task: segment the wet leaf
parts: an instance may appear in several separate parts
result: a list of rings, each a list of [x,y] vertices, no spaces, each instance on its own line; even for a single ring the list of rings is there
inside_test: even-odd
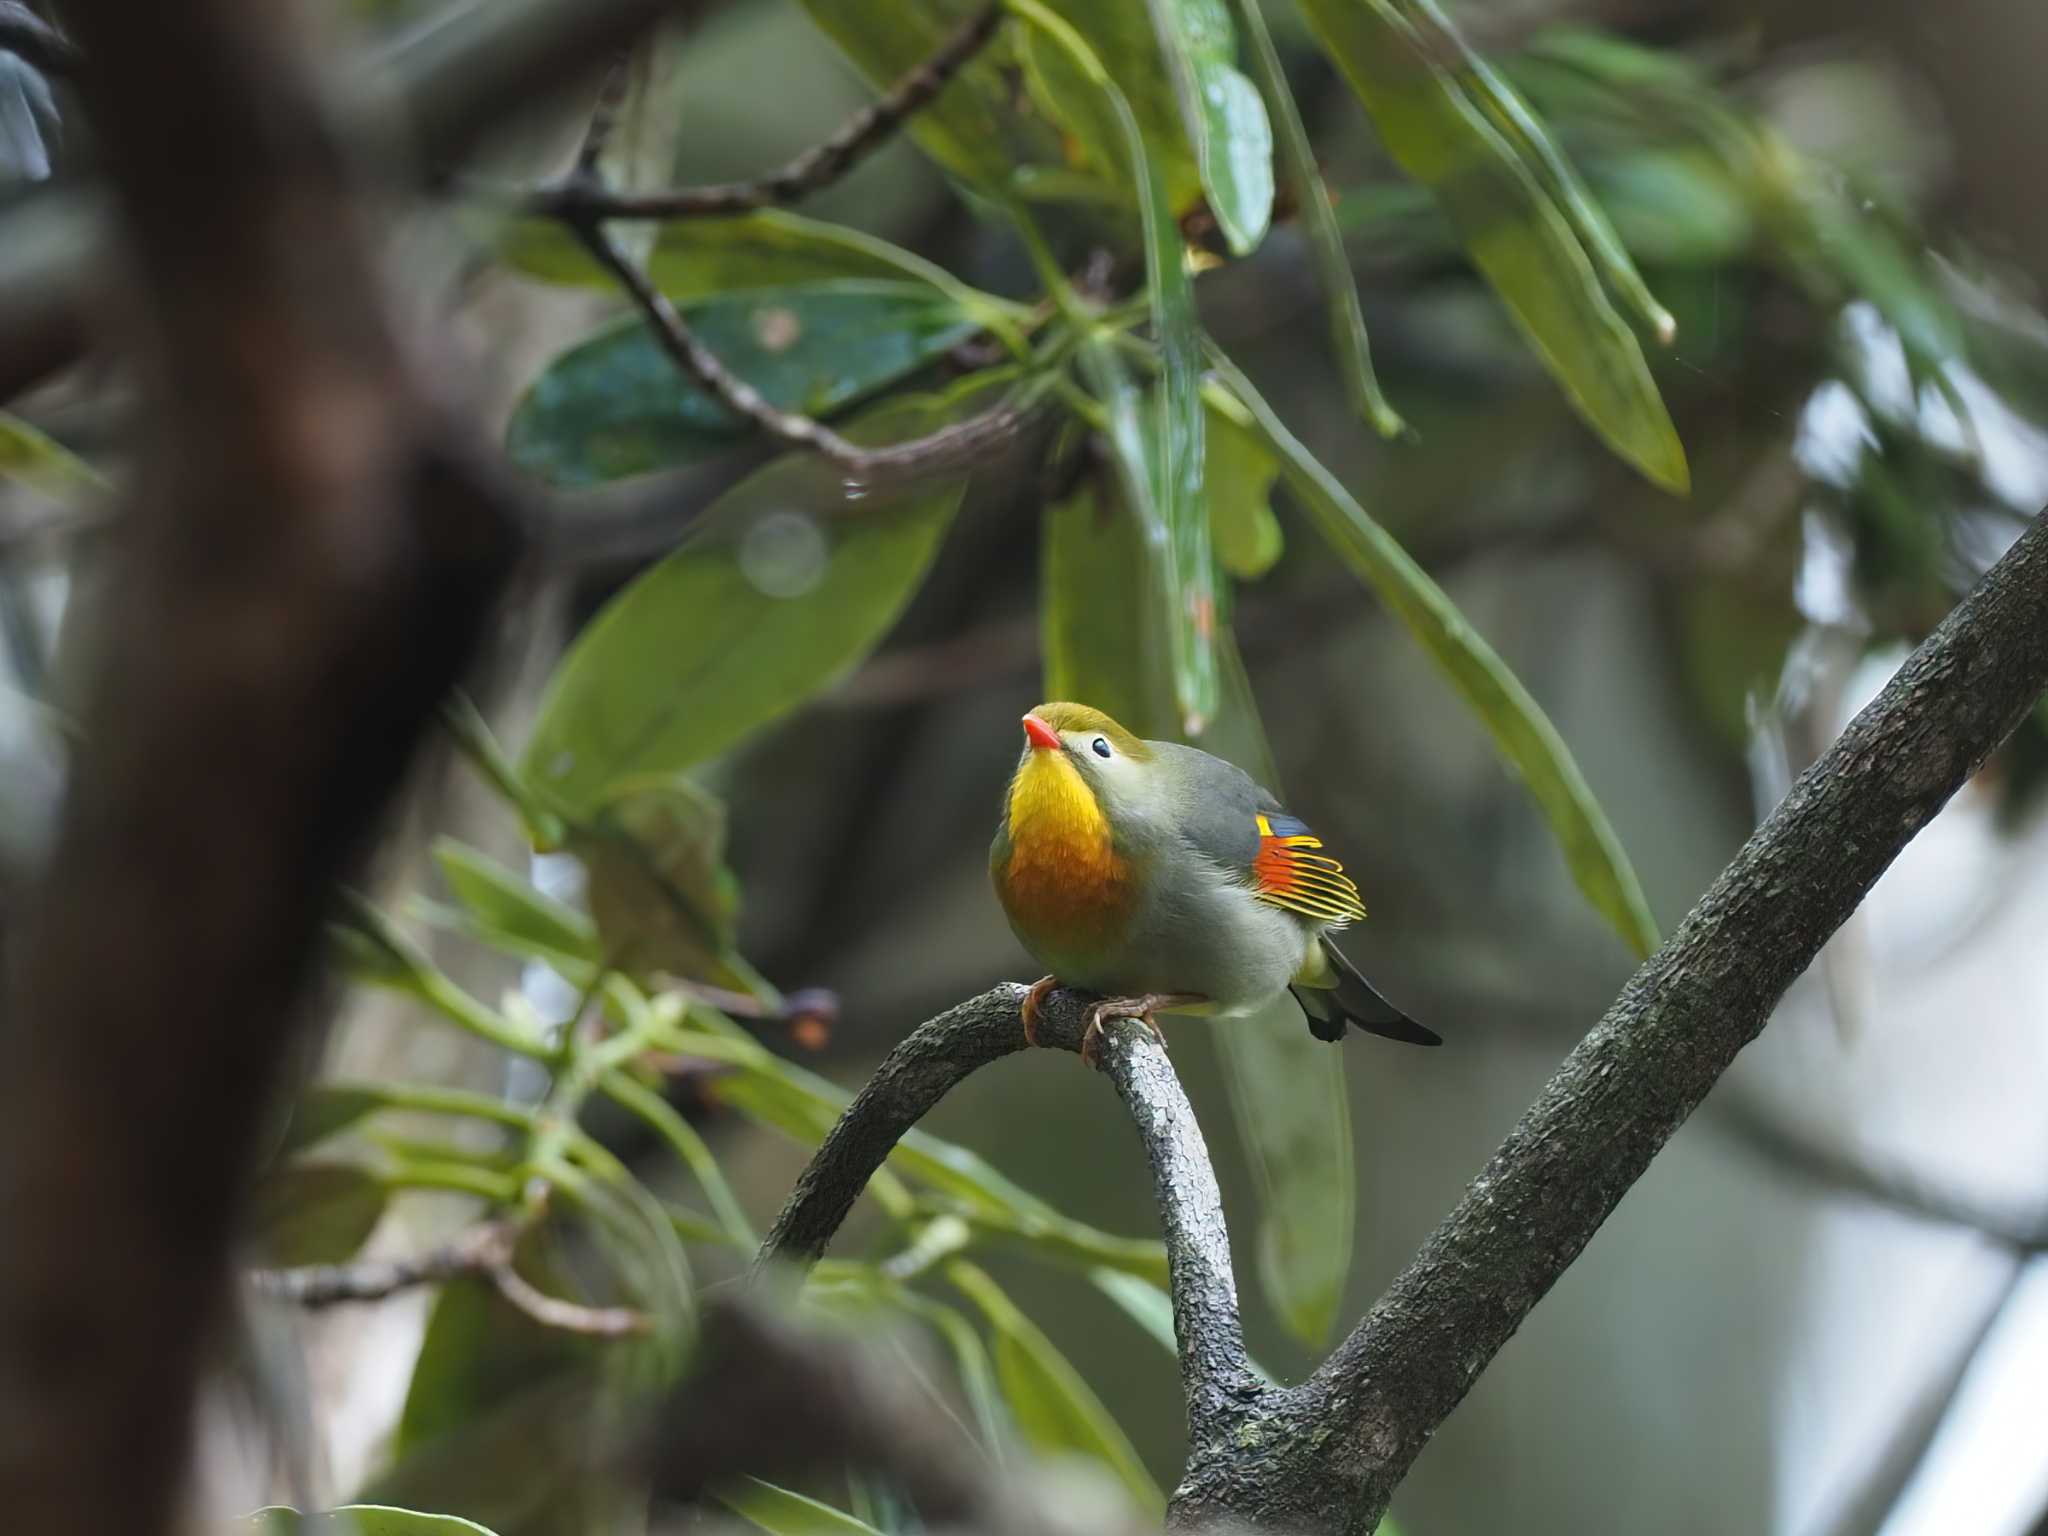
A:
[[[1258,89],[1236,67],[1236,37],[1224,0],[1148,0],[1152,21],[1166,65],[1181,123],[1194,150],[1208,204],[1233,253],[1245,256],[1259,245],[1270,223],[1274,194],[1273,131]],[[1121,13],[1123,6],[1099,6],[1102,13]]]

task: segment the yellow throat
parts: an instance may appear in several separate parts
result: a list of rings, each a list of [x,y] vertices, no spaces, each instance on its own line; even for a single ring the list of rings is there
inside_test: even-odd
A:
[[[1010,784],[1006,822],[1011,848],[998,891],[1014,922],[1058,944],[1104,938],[1128,913],[1132,896],[1129,867],[1114,849],[1110,826],[1078,769],[1059,750],[1030,751]]]

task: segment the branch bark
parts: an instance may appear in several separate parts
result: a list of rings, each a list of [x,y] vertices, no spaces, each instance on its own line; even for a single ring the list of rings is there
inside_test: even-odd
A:
[[[1191,1439],[1200,1445],[1222,1440],[1273,1396],[1254,1372],[1246,1352],[1221,1197],[1197,1121],[1163,1050],[1144,1027],[1126,1023],[1108,1028],[1098,1062],[1132,1116],[1153,1175],[1168,1256],[1177,1335]],[[764,1241],[755,1271],[779,1261],[805,1267],[820,1258],[866,1184],[904,1134],[973,1071],[1026,1047],[1018,1011],[1027,989],[1012,982],[996,987],[919,1026],[890,1053],[821,1144]],[[1062,991],[1053,993],[1039,1014],[1040,1044],[1079,1053],[1087,997]]]
[[[1163,1216],[1191,1432],[1189,1460],[1169,1515],[1182,1528],[1241,1521],[1307,1532],[1371,1533],[1410,1464],[1487,1364],[1572,1261],[1895,857],[1998,746],[2048,687],[2048,517],[2038,518],[1792,790],[1564,1064],[1461,1200],[1382,1298],[1308,1381],[1292,1389],[1262,1386],[1245,1360],[1222,1212],[1199,1132],[1162,1053],[1139,1032],[1118,1030],[1103,1062],[1146,1142]],[[771,1232],[761,1257],[806,1263],[820,1256],[861,1189],[903,1133],[970,1072],[1023,1046],[1015,1012],[1024,989],[1007,985],[921,1025],[886,1060],[821,1146]],[[1052,999],[1040,1032],[1050,1044],[1078,1048],[1077,1001],[1063,992]]]

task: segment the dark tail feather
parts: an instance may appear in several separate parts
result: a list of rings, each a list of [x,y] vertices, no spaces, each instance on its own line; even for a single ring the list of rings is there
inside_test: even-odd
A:
[[[1441,1045],[1441,1037],[1388,1002],[1333,945],[1325,939],[1321,945],[1336,975],[1336,986],[1330,989],[1296,986],[1289,988],[1307,1016],[1310,1031],[1319,1039],[1336,1043],[1344,1038],[1347,1024],[1382,1038],[1425,1046]]]

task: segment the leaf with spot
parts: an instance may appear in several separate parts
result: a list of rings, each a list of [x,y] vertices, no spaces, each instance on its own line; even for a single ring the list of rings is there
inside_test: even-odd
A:
[[[779,409],[823,419],[919,370],[977,331],[978,325],[951,298],[922,284],[872,279],[836,279],[806,285],[744,291],[685,304],[682,315],[697,338],[733,373]],[[681,372],[641,315],[632,314],[613,321],[551,362],[521,398],[507,430],[507,451],[519,466],[557,485],[578,486],[686,466],[726,451],[757,427]]]
[[[1146,0],[1172,87],[1173,98],[1188,140],[1193,146],[1207,202],[1232,252],[1242,256],[1257,248],[1270,223],[1274,196],[1274,136],[1260,92],[1236,66],[1236,40],[1230,14],[1222,0]],[[1121,7],[1100,6],[1101,12],[1117,12]]]

